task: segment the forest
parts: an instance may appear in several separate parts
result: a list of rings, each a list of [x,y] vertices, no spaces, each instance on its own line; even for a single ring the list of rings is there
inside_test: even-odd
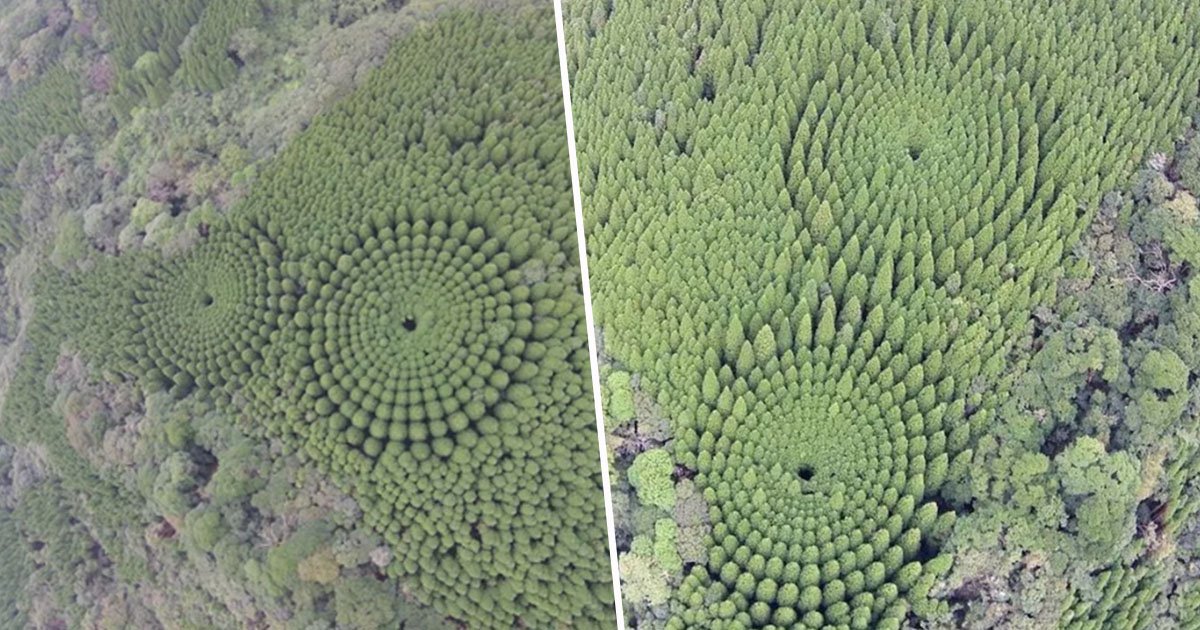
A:
[[[423,0],[16,0],[0,5],[0,593],[0,628],[613,628],[615,613],[555,25],[549,4]]]
[[[922,628],[1091,629],[1194,628],[1199,624],[1200,493],[1200,311],[1196,302],[1200,179],[1200,15],[1194,3],[1092,0],[744,2],[564,0],[565,28],[593,300],[597,322],[623,606],[627,624],[637,628]]]

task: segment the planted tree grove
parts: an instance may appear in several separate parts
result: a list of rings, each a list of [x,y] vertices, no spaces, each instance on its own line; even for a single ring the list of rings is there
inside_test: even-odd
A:
[[[1200,77],[1200,16],[1192,6],[1170,2],[765,2],[702,2],[570,2],[568,16],[572,82],[596,311],[609,355],[637,373],[670,419],[674,460],[702,490],[711,518],[706,560],[692,563],[672,596],[667,628],[899,628],[906,618],[939,616],[947,604],[929,594],[955,560],[944,547],[966,502],[975,443],[992,429],[1023,362],[1014,359],[1035,307],[1053,303],[1058,279],[1105,192],[1121,186],[1151,151],[1168,146],[1194,108]],[[1139,627],[1136,615],[1126,615],[1116,627]],[[628,471],[640,497],[647,486]]]

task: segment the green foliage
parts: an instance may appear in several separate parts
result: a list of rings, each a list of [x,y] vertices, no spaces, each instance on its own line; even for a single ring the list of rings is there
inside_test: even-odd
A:
[[[1134,385],[1137,389],[1128,412],[1131,425],[1149,434],[1163,434],[1176,422],[1182,418],[1189,401],[1188,381],[1190,369],[1175,352],[1168,348],[1156,349],[1148,351],[1134,372]]]
[[[179,47],[195,24],[199,21],[207,4],[206,0],[103,0],[100,4],[100,17],[112,34],[113,48],[112,53],[118,69],[118,89],[111,102],[118,116],[123,116],[142,99],[148,99],[153,105],[160,105],[170,93],[169,79],[181,62]]]
[[[199,23],[189,37],[186,45],[182,50],[180,72],[183,83],[192,89],[215,92],[227,85],[236,75],[238,68],[228,53],[233,34],[240,29],[254,27],[262,18],[263,10],[259,0],[212,0],[206,3]]]
[[[632,553],[622,554],[619,560],[622,588],[622,599],[635,606],[654,608],[661,608],[667,603],[672,591],[670,582],[666,579],[665,570],[658,563],[657,559],[652,554]]]
[[[336,618],[338,627],[353,628],[365,630],[398,627],[398,620],[394,609],[388,604],[396,599],[397,594],[389,590],[388,584],[369,578],[356,578],[339,582],[336,587]]]
[[[659,519],[655,524],[654,532],[653,555],[660,565],[669,573],[676,574],[682,571],[683,565],[682,560],[676,548],[677,542],[678,526],[672,519]]]
[[[86,256],[88,249],[81,218],[75,215],[65,216],[60,222],[58,231],[55,238],[54,247],[49,258],[56,267],[66,269],[80,261]]]
[[[333,528],[327,521],[317,520],[305,524],[280,545],[271,549],[267,554],[266,565],[267,575],[275,586],[282,589],[292,589],[298,587],[300,582],[299,568],[301,563],[329,543]]]
[[[5,140],[0,146],[0,171],[13,171],[22,157],[36,147],[43,138],[49,135],[63,135],[82,131],[80,77],[61,65],[44,74],[32,84],[11,97],[0,99],[0,136]]]
[[[339,0],[336,3],[336,15],[340,23],[350,23],[374,12],[382,9],[388,5],[389,0]]]
[[[631,376],[628,372],[614,371],[608,377],[605,382],[607,396],[605,398],[605,408],[612,422],[617,426],[624,424],[634,419],[635,413]]]
[[[14,186],[12,180],[6,173],[15,170],[23,157],[35,149],[42,140],[49,136],[79,133],[83,131],[80,78],[65,67],[56,66],[29,84],[0,99],[0,170],[0,247],[13,251],[21,242],[21,207],[24,194]],[[79,253],[76,220],[70,219],[64,226],[69,235],[60,238],[61,250],[55,253],[55,263],[68,263]]]
[[[1055,458],[1055,466],[1060,478],[1064,495],[1070,503],[1074,503],[1076,526],[1092,557],[1100,559],[1109,557],[1133,536],[1134,508],[1137,502],[1136,492],[1140,478],[1137,460],[1127,453],[1121,452],[1108,454],[1101,443],[1091,437],[1081,437]]]
[[[0,508],[0,567],[0,627],[9,628],[20,628],[26,626],[26,614],[27,606],[23,593],[33,567],[27,551],[27,547],[18,530],[18,523],[11,512]]]
[[[152,496],[154,502],[160,513],[175,517],[182,517],[195,505],[196,499],[194,494],[197,484],[198,471],[194,462],[185,452],[175,451],[165,462],[155,477]]]
[[[674,598],[682,604],[667,627],[765,626],[898,627],[908,611],[932,619],[946,612],[930,595],[949,557],[938,553],[953,522],[936,514],[986,495],[1028,515],[1026,527],[975,533],[1031,541],[1066,519],[1090,553],[1119,549],[1128,538],[1138,460],[1111,449],[1098,464],[1114,481],[1061,493],[1056,461],[1039,451],[1059,418],[1076,423],[1070,401],[1081,375],[1127,387],[1120,338],[1100,326],[1080,327],[1048,341],[1071,360],[1041,383],[1015,383],[1031,340],[1030,315],[1050,302],[1102,194],[1128,178],[1132,161],[1166,145],[1183,124],[1200,72],[1197,9],[1173,3],[939,3],[840,1],[829,3],[748,3],[734,8],[703,2],[570,3],[566,18],[596,316],[612,358],[639,376],[672,420],[678,461],[692,463],[713,517],[708,563],[683,582]],[[799,566],[795,608],[777,605],[781,579],[760,589],[759,562],[775,558]],[[976,453],[1010,475],[972,474]],[[1025,392],[1054,403],[1027,407],[1008,403]],[[1117,68],[1149,78],[1134,89]],[[997,424],[1001,410],[1025,414]]]
[[[13,518],[9,523],[15,522],[22,539],[21,546],[31,551],[32,564],[25,565],[29,568],[41,568],[41,577],[53,590],[53,603],[67,614],[77,617],[81,612],[72,588],[75,575],[94,574],[97,568],[95,559],[87,553],[94,541],[86,535],[82,525],[70,516],[68,498],[59,486],[43,483],[25,492],[12,514]],[[17,576],[22,571],[18,565]],[[21,561],[19,554],[15,559]]]
[[[266,485],[268,477],[261,468],[268,459],[265,453],[255,447],[250,440],[242,440],[217,454],[217,469],[206,486],[210,500],[215,506],[241,499],[257,492]]]
[[[1147,581],[1152,582],[1154,575],[1150,568],[1143,566],[1135,569],[1120,567],[1104,571],[1097,576],[1095,592],[1083,597],[1073,593],[1067,603],[1060,625],[1067,630],[1081,630],[1089,628],[1146,628],[1146,605],[1154,593],[1153,587],[1147,588]]]
[[[683,561],[689,563],[707,563],[708,553],[706,546],[706,538],[710,534],[708,506],[704,499],[691,480],[683,479],[676,487],[677,499],[672,516],[679,529],[677,537],[677,550]]]
[[[1077,412],[1075,401],[1079,380],[1089,378],[1100,379],[1106,382],[1117,382],[1121,377],[1123,358],[1117,332],[1107,328],[1095,327],[1077,327],[1052,334],[1031,361],[1030,370],[1037,373],[1037,378],[1027,379],[1028,387],[1018,390],[1021,399],[1028,407],[1048,410],[1052,415],[1043,426],[1053,426],[1057,423],[1070,421]]]
[[[108,374],[135,377],[143,387],[180,400],[211,401],[228,414],[246,418],[251,435],[277,437],[312,461],[358,500],[363,526],[376,530],[392,550],[386,571],[441,614],[477,627],[610,626],[613,614],[586,340],[553,21],[545,10],[448,14],[400,42],[360,89],[312,122],[257,178],[246,199],[208,227],[208,236],[193,248],[164,260],[151,249],[102,260],[86,273],[41,278],[33,339],[39,353],[23,365],[5,410],[22,416],[4,431],[38,438],[62,429],[40,406],[44,381],[65,342]],[[271,510],[292,494],[284,487],[265,484],[262,448],[244,440],[209,445],[216,467],[202,489],[204,454],[189,446],[207,439],[198,425],[194,433],[172,426],[163,439],[179,448],[158,470],[138,476],[162,515],[193,518],[192,547],[216,540],[219,560],[280,598],[316,588],[299,575],[300,565],[330,543],[307,525],[259,560],[227,549],[249,516],[237,507],[248,499]],[[258,3],[214,3],[165,7],[109,1],[101,8],[114,29],[138,37],[120,48],[124,96],[159,98],[190,24],[199,22],[183,48],[185,80],[204,90],[225,84],[224,49],[231,32],[251,22]],[[182,223],[151,201],[138,202],[128,231],[167,235]],[[359,610],[363,627],[396,621]],[[328,577],[328,563],[308,563],[305,575]]]
[[[298,575],[302,581],[324,584],[333,584],[339,576],[339,566],[332,550],[328,547],[322,547],[298,563],[297,568]]]
[[[1175,159],[1174,167],[1179,176],[1180,182],[1184,188],[1193,191],[1200,191],[1200,144],[1193,140],[1182,147]]]
[[[149,224],[166,210],[166,204],[148,199],[143,197],[138,199],[131,211],[130,216],[130,224],[138,229],[145,229]]]
[[[228,526],[223,522],[220,510],[210,507],[200,507],[188,513],[185,521],[184,534],[196,549],[203,551],[212,550],[218,542],[228,534]]]
[[[1162,173],[1149,168],[1141,174],[1131,196],[1109,194],[1077,250],[1075,269],[1059,283],[1059,305],[1035,314],[1038,334],[1029,348],[1028,370],[1014,374],[1013,394],[999,412],[992,428],[977,444],[971,468],[972,512],[956,527],[950,542],[960,558],[946,588],[951,591],[972,583],[1003,583],[1007,601],[999,604],[986,589],[977,598],[954,603],[956,616],[973,628],[994,625],[1018,612],[1030,627],[1187,627],[1195,621],[1181,585],[1194,579],[1184,559],[1194,553],[1183,532],[1193,520],[1195,501],[1185,497],[1196,485],[1193,423],[1177,421],[1194,414],[1189,405],[1178,407],[1179,393],[1195,398],[1190,371],[1175,360],[1192,352],[1190,283],[1178,283],[1194,258],[1195,199]],[[1149,162],[1166,165],[1164,157]]]
[[[639,454],[627,471],[628,480],[631,486],[636,489],[639,500],[644,505],[654,506],[666,511],[671,511],[674,507],[676,498],[674,484],[671,476],[674,470],[674,464],[669,452],[664,449],[652,449]]]
[[[15,250],[21,241],[20,215],[24,195],[20,190],[2,185],[0,189],[0,246],[6,251]]]

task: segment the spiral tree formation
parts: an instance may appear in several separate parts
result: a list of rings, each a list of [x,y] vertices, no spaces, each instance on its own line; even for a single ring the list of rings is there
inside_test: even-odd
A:
[[[673,628],[898,628],[906,615],[936,610],[928,591],[952,563],[941,547],[956,514],[939,500],[943,489],[965,477],[973,445],[1007,392],[997,385],[1034,306],[1049,301],[1063,263],[1103,192],[1122,182],[1148,151],[1165,146],[1181,130],[1200,78],[1197,10],[1174,2],[1017,2],[593,3],[575,6],[573,79],[595,303],[609,353],[642,377],[671,416],[675,462],[695,470],[713,520],[707,562],[693,567],[678,589]],[[647,41],[655,42],[647,55],[629,54]]]
[[[367,523],[382,533],[397,557],[388,569],[443,614],[476,627],[611,626],[613,608],[586,341],[553,22],[546,11],[449,15],[399,43],[362,88],[318,119],[266,169],[247,198],[193,250],[165,262],[149,254],[121,256],[56,292],[58,306],[92,313],[79,341],[89,354],[138,375],[148,387],[210,397],[250,417],[261,432],[281,436],[300,448],[355,493]]]

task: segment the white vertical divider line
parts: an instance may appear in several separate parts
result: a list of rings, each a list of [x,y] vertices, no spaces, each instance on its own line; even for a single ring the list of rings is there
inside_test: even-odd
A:
[[[604,421],[596,332],[591,296],[588,262],[574,129],[562,6],[562,0],[553,0],[556,26],[568,147],[570,171],[577,231],[578,248],[584,302],[597,433],[605,507],[609,552],[617,626],[618,630],[625,630],[616,544],[615,525]]]

